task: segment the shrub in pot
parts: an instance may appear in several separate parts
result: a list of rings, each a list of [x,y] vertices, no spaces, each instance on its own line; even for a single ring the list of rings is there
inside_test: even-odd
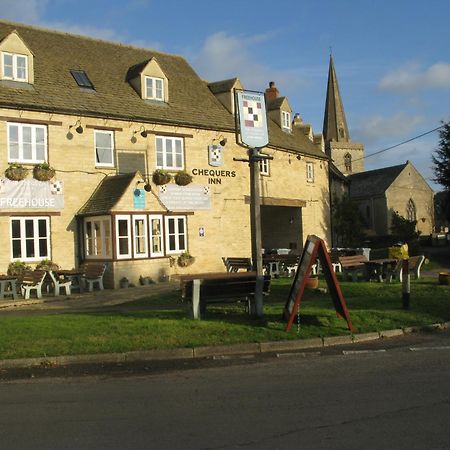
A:
[[[192,182],[193,177],[191,175],[184,171],[179,171],[175,176],[175,180],[176,184],[181,186],[185,186]]]
[[[5,176],[9,179],[15,181],[20,181],[24,179],[27,175],[28,171],[28,169],[24,167],[20,164],[10,164],[6,170],[5,171]]]
[[[172,177],[167,171],[160,169],[158,169],[153,172],[152,178],[153,182],[157,185],[162,185],[166,184],[170,182]]]
[[[11,276],[20,276],[23,272],[27,270],[31,270],[31,267],[21,261],[15,261],[10,263],[7,270],[7,274]]]
[[[185,252],[178,257],[177,262],[180,267],[185,267],[189,266],[194,263],[195,259],[193,256],[192,256],[187,252]]]
[[[55,175],[55,169],[51,167],[48,163],[42,163],[34,166],[33,171],[34,178],[40,181],[48,181],[54,177]]]

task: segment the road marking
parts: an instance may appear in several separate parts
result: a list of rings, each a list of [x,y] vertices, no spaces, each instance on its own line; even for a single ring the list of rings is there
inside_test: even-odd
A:
[[[376,350],[344,350],[341,352],[345,355],[353,355],[362,354],[379,353],[386,352],[386,349],[378,349]]]
[[[303,357],[320,356],[321,354],[321,352],[292,352],[290,353],[277,353],[276,356],[277,358],[290,357]]]
[[[412,351],[418,351],[437,350],[450,350],[450,346],[432,346],[428,347],[410,347],[409,350]]]

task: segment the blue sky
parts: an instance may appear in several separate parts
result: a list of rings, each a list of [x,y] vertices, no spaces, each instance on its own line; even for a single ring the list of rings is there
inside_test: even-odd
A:
[[[294,112],[299,112],[305,122],[312,124],[315,134],[322,130],[329,57],[331,47],[352,140],[365,143],[365,156],[438,127],[441,120],[450,121],[450,28],[447,21],[450,16],[450,2],[446,0],[294,0],[287,2],[260,0],[190,0],[132,0],[121,2],[110,0],[0,0],[1,18],[159,50],[184,56],[204,79],[214,81],[238,76],[247,89],[264,91],[270,81],[275,81],[281,95],[286,95]],[[440,186],[433,183],[431,155],[438,142],[437,132],[365,160],[367,170],[403,163],[409,159],[420,171],[434,189],[439,190]]]

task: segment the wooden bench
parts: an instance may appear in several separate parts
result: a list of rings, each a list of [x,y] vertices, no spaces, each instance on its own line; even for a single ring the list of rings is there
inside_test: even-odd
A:
[[[417,256],[413,256],[409,258],[408,271],[415,279],[420,279],[420,270],[423,264],[425,259],[425,255],[421,255]],[[399,260],[398,263],[393,272],[388,273],[389,281],[392,281],[392,278],[402,282],[402,260]]]
[[[243,257],[222,257],[222,259],[227,270],[227,272],[237,272],[240,270],[251,271],[253,267],[252,266],[251,258]]]
[[[189,275],[181,278],[182,300],[192,302],[193,314],[194,318],[197,319],[204,317],[206,313],[206,308],[208,304],[217,304],[241,302],[245,302],[247,309],[250,314],[254,301],[254,297],[256,286],[256,273],[247,274],[247,273],[233,276],[207,275],[203,276]],[[263,281],[263,295],[269,294],[271,276],[265,275]]]
[[[42,298],[42,287],[46,274],[46,270],[38,270],[30,271],[32,270],[27,270],[23,272],[20,278],[20,286],[22,295],[25,299],[29,299],[31,291],[35,289],[37,298]]]
[[[88,291],[92,292],[94,288],[94,284],[97,283],[100,290],[104,290],[103,279],[104,274],[106,269],[106,265],[98,263],[85,263],[81,266],[84,273],[83,278],[84,282],[88,285]]]
[[[342,268],[342,272],[344,276],[348,279],[352,279],[353,281],[357,281],[359,272],[364,276],[365,274],[365,264],[363,264],[369,260],[363,255],[354,255],[352,256],[339,256],[339,262]]]

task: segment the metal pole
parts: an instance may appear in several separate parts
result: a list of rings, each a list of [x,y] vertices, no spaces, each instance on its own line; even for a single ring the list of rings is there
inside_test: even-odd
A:
[[[258,153],[258,149],[250,149],[249,152],[250,176],[250,199],[252,250],[252,254],[253,268],[256,272],[257,276],[255,292],[255,313],[256,317],[261,318],[263,317],[263,285],[264,281],[262,259],[261,228],[260,203],[260,176],[259,163],[255,157]]]
[[[409,261],[408,259],[404,259],[402,265],[402,303],[403,309],[409,309],[410,301],[410,284],[409,265]]]

